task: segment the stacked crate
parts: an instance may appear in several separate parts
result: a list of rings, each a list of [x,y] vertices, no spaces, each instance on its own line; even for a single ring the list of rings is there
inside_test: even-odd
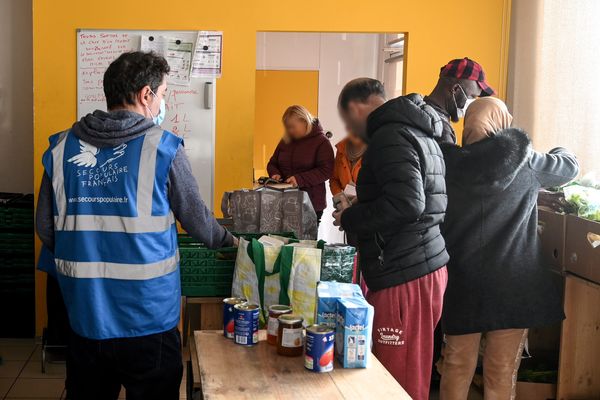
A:
[[[34,335],[35,311],[34,273],[35,271],[33,195],[28,195],[9,193],[0,193],[0,313],[6,323],[0,324],[0,337],[30,337]]]
[[[179,235],[179,242],[181,286],[183,296],[213,297],[226,296],[230,295],[237,252],[237,248],[233,247],[214,250],[209,249],[204,245],[185,235]]]

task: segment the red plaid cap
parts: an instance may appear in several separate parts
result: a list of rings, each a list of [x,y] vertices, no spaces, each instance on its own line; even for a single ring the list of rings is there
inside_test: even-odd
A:
[[[466,57],[462,59],[454,59],[440,69],[440,77],[450,77],[458,79],[462,79],[473,80],[477,82],[482,91],[480,97],[490,96],[495,94],[495,92],[488,84],[485,78],[485,74],[480,64]]]

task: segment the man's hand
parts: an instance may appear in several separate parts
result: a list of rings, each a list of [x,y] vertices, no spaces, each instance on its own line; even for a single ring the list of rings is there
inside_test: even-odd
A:
[[[344,211],[345,210],[337,211],[338,210],[334,211],[332,215],[334,219],[334,226],[340,227],[338,228],[340,229],[338,230],[343,231],[343,229],[341,226],[341,218]]]
[[[294,187],[298,187],[298,184],[295,177],[293,176],[291,177],[289,177],[285,182],[292,185]]]
[[[273,175],[272,174],[271,179],[278,181],[281,181],[281,176],[277,174]]]
[[[237,247],[235,248],[239,247],[239,239],[237,237],[233,236],[233,247]]]

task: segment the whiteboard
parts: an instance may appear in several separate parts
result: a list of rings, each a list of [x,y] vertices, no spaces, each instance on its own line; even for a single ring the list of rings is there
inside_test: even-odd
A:
[[[216,98],[215,79],[191,78],[189,86],[184,86],[169,84],[165,99],[167,112],[162,127],[176,134],[184,139],[186,153],[190,161],[192,171],[200,189],[201,196],[209,208],[213,211],[214,183],[215,102]],[[142,36],[162,36],[175,37],[184,41],[197,41],[198,31],[144,31],[122,30],[89,30],[79,29],[77,33],[77,111],[79,119],[97,109],[106,110],[105,96],[103,90],[103,75],[109,64],[121,54],[128,51],[139,50]]]

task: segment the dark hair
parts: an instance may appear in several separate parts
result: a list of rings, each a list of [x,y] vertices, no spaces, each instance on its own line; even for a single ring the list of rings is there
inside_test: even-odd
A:
[[[170,68],[167,62],[163,57],[151,52],[147,52],[136,51],[122,54],[109,65],[104,75],[103,85],[108,109],[129,104],[135,104],[135,96],[141,89],[147,85],[156,93],[164,78],[169,73]]]
[[[384,98],[385,100],[385,91],[381,82],[375,79],[369,78],[357,78],[347,83],[342,90],[339,96],[338,103],[340,108],[347,111],[348,105],[351,101],[356,101],[366,103],[369,97],[373,95]]]

